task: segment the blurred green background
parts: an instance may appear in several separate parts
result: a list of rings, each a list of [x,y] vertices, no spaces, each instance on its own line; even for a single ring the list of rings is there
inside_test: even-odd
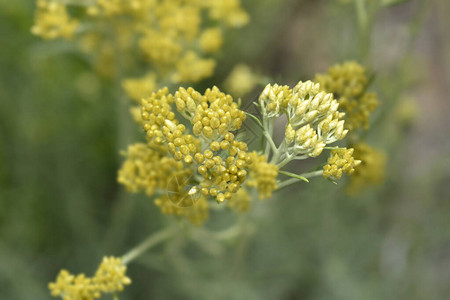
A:
[[[372,145],[388,152],[386,181],[381,187],[369,189],[359,196],[350,198],[345,192],[345,180],[336,185],[319,179],[284,190],[269,200],[254,203],[248,219],[252,222],[246,234],[219,247],[203,235],[204,249],[181,238],[154,249],[128,268],[133,282],[121,295],[122,299],[447,299],[450,295],[450,129],[450,30],[450,2],[446,0],[411,0],[381,10],[376,17],[370,46],[369,61],[377,75],[373,87],[378,93],[381,103],[367,138]],[[97,77],[87,59],[64,41],[46,42],[30,34],[35,3],[29,0],[0,1],[0,299],[51,299],[46,286],[62,267],[74,272],[92,273],[104,255],[121,255],[150,234],[164,227],[167,220],[146,196],[128,194],[116,183],[116,174],[123,158],[118,154],[129,142],[139,141],[143,135],[137,127],[124,137],[118,122],[119,110],[125,107],[119,100],[120,89],[110,81]],[[358,57],[361,43],[356,27],[354,5],[342,5],[337,1],[300,1],[242,0],[251,17],[251,23],[243,29],[231,32],[220,55],[216,75],[199,85],[200,89],[213,84],[220,85],[235,63],[244,63],[284,84],[310,79],[333,64]],[[213,216],[210,227],[235,222],[236,216]],[[247,99],[256,98],[257,91]]]

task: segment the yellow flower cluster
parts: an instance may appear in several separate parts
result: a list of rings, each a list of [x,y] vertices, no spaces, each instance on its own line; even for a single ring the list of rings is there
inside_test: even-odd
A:
[[[315,81],[319,83],[324,90],[333,94],[338,100],[340,109],[346,113],[346,128],[352,130],[360,128],[368,129],[370,115],[378,105],[378,101],[375,93],[368,93],[367,90],[369,82],[367,77],[367,73],[364,67],[353,61],[331,67],[326,74],[320,74],[316,75]]]
[[[174,96],[169,93],[167,88],[162,89],[142,101],[142,117],[148,140],[155,143],[167,145],[169,153],[178,161],[182,161],[188,166],[193,165],[201,179],[198,185],[193,186],[189,191],[189,195],[201,194],[205,196],[210,196],[220,202],[230,199],[233,193],[237,192],[246,178],[247,173],[246,169],[251,162],[246,143],[237,141],[231,132],[239,129],[245,119],[245,113],[238,108],[232,97],[221,92],[216,86],[211,89],[207,89],[203,95],[191,88],[186,89],[180,88]],[[186,128],[176,118],[171,106],[174,102],[180,114],[190,121],[193,132],[197,137],[186,133]]]
[[[245,113],[240,110],[230,95],[222,93],[216,86],[202,94],[191,88],[180,88],[174,95],[170,94],[167,88],[160,89],[141,101],[141,115],[143,127],[146,133],[148,144],[136,144],[129,147],[126,160],[119,172],[118,181],[123,184],[132,192],[145,191],[147,195],[152,196],[158,191],[166,191],[163,195],[156,199],[155,203],[163,213],[181,216],[196,224],[200,224],[208,218],[209,209],[208,196],[220,203],[232,198],[240,189],[247,177],[247,170],[252,162],[252,157],[248,152],[247,144],[237,140],[232,132],[238,130],[245,119]],[[174,105],[180,115],[186,118],[193,134],[190,134],[185,125],[178,120],[173,109]]]
[[[246,168],[252,163],[252,158],[247,152],[248,149],[246,143],[236,141],[233,133],[226,133],[225,138],[222,142],[212,141],[208,149],[201,153],[195,154],[195,160],[199,165],[198,172],[203,178],[200,184],[202,194],[209,195],[217,200],[217,202],[223,202],[230,199],[233,193],[236,193],[240,188],[242,183],[246,180],[247,174]],[[226,157],[224,160],[222,156]]]
[[[130,193],[145,192],[149,197],[157,194],[162,195],[155,200],[155,204],[160,208],[162,213],[183,217],[195,224],[199,225],[208,219],[209,211],[209,207],[206,198],[188,194],[190,189],[189,182],[192,175],[191,169],[186,169],[181,161],[177,161],[172,157],[167,155],[168,151],[167,147],[150,143],[150,145],[140,143],[129,146],[126,154],[127,158],[118,173],[118,182],[124,185]]]
[[[35,16],[35,23],[31,29],[31,32],[36,35],[48,40],[54,39],[62,37],[63,38],[70,39],[73,35],[78,26],[78,21],[69,16],[65,5],[53,0],[37,0],[37,8]]]
[[[64,2],[55,0],[37,0],[36,21],[32,29],[33,33],[47,39],[62,37],[68,38],[72,36],[79,22],[87,29],[79,32],[80,41],[83,49],[93,56],[97,64],[101,64],[102,73],[114,72],[114,65],[126,63],[136,63],[136,58],[145,57],[150,68],[157,72],[160,82],[196,82],[212,75],[215,65],[215,60],[203,57],[219,51],[223,43],[223,31],[229,27],[240,27],[248,23],[248,15],[241,7],[240,0],[96,0],[85,2],[70,1],[67,5],[78,6],[79,21],[71,18]],[[109,64],[101,62],[109,57]],[[130,96],[135,99],[134,91]]]
[[[75,275],[70,274],[67,270],[61,270],[57,277],[55,282],[49,283],[49,288],[52,296],[56,297],[60,297],[65,300],[91,300],[100,298],[103,293],[113,293],[122,291],[125,285],[129,285],[131,281],[125,274],[127,268],[122,263],[120,258],[110,257],[104,257],[102,262],[96,272],[94,277],[87,277],[83,274]]]
[[[128,191],[134,193],[142,191],[151,197],[157,189],[166,190],[168,181],[173,175],[173,174],[183,169],[183,164],[168,156],[164,156],[167,151],[164,147],[153,145],[149,146],[148,144],[138,143],[129,146],[126,154],[127,158],[118,173],[118,182],[124,185]]]
[[[287,86],[272,85],[268,84],[258,99],[263,115],[267,118],[274,118],[282,115],[286,115],[288,122],[285,133],[285,142],[288,146],[286,156],[292,158],[300,156],[307,157],[315,157],[321,154],[326,144],[332,143],[342,139],[346,136],[348,130],[344,129],[343,113],[337,110],[339,105],[332,94],[328,94],[320,90],[320,85],[307,80],[307,82],[299,82],[292,90]]]
[[[361,162],[360,160],[355,160],[353,156],[354,149],[341,148],[339,149],[331,150],[330,156],[327,163],[323,168],[323,178],[329,178],[335,180],[339,180],[342,176],[345,173],[349,175],[354,173],[355,169]]]
[[[237,103],[233,102],[232,97],[220,91],[216,86],[211,89],[207,89],[203,96],[191,88],[187,90],[180,88],[175,95],[177,110],[190,121],[193,126],[193,132],[198,136],[202,136],[207,139],[217,141],[220,136],[224,137],[229,131],[234,131],[239,129],[246,117],[244,112],[239,109]]]
[[[387,161],[386,154],[382,151],[376,149],[365,143],[361,143],[354,145],[355,151],[353,155],[356,159],[361,161],[361,164],[355,168],[355,172],[350,178],[350,182],[348,188],[348,192],[351,194],[356,194],[366,187],[372,185],[376,185],[381,184],[384,180],[385,175],[386,159]]]
[[[279,171],[279,169],[277,165],[267,162],[267,159],[265,155],[259,155],[255,152],[252,152],[253,162],[250,167],[250,179],[248,185],[252,187],[256,187],[258,191],[258,195],[260,199],[271,198],[272,194],[277,188],[277,178]]]

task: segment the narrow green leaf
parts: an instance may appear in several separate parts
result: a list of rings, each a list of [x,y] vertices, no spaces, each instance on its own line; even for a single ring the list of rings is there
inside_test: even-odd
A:
[[[279,171],[279,173],[284,175],[298,179],[306,182],[309,183],[309,180],[306,178],[297,174],[289,172],[283,171]]]

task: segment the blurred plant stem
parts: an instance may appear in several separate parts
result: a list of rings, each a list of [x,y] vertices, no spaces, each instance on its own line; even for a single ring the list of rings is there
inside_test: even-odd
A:
[[[173,236],[176,231],[172,225],[162,230],[152,234],[146,239],[141,243],[132,249],[122,256],[122,263],[125,265],[129,263],[147,251],[153,247],[166,240]]]
[[[249,217],[246,213],[239,218],[238,225],[239,230],[238,231],[240,234],[234,255],[234,264],[232,269],[232,275],[237,274],[244,264],[243,261],[246,255],[246,254],[252,233],[250,230],[248,230],[250,223]],[[253,198],[256,198],[256,194],[253,192]]]
[[[376,16],[379,9],[379,5],[378,1],[373,1],[373,3],[367,3],[367,0],[354,0],[358,28],[359,34],[359,59],[362,64],[368,65],[369,61],[371,45],[371,41],[374,22]]]
[[[122,82],[125,77],[122,59],[120,59],[120,55],[116,55],[116,59],[118,68],[116,76],[113,81],[115,92],[115,102],[117,126],[116,136],[116,155],[117,167],[122,164],[123,158],[120,154],[120,151],[126,149],[133,141],[135,123],[133,121],[130,114],[130,101],[126,96],[122,88]],[[129,222],[134,202],[129,200],[130,196],[121,186],[117,190],[117,196],[111,203],[112,207],[110,212],[110,222],[107,233],[105,235],[105,249],[113,249],[122,242],[127,226],[125,225]],[[115,185],[118,186],[117,180]]]
[[[390,99],[390,101],[383,103],[382,109],[379,114],[376,115],[372,123],[372,128],[376,128],[383,124],[383,120],[387,118],[390,113],[394,113],[397,104],[404,90],[408,89],[408,82],[405,82],[404,77],[401,73],[402,73],[408,64],[413,47],[419,32],[423,25],[430,10],[433,0],[423,0],[412,19],[408,27],[409,31],[408,39],[404,50],[399,57],[398,63],[394,66],[392,71],[393,77],[397,79],[392,89],[384,91],[386,99]],[[365,131],[361,133],[360,138],[364,139],[369,132]]]

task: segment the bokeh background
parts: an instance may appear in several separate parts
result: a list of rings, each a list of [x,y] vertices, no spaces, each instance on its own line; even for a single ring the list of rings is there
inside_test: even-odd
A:
[[[374,123],[366,139],[373,145],[387,152],[388,158],[385,183],[378,187],[369,188],[357,196],[346,195],[344,180],[337,185],[319,179],[283,190],[271,199],[253,205],[246,234],[223,245],[217,245],[205,235],[196,236],[203,241],[204,249],[182,239],[154,249],[128,268],[133,282],[121,295],[122,299],[447,299],[450,295],[450,105],[450,2],[446,0],[409,0],[381,10],[375,18],[367,62],[376,74],[373,89],[378,92],[381,103],[373,119]],[[92,273],[103,255],[120,255],[166,224],[167,220],[146,196],[127,194],[116,181],[117,171],[123,159],[118,152],[144,136],[138,127],[130,129],[124,139],[116,111],[125,108],[116,95],[122,91],[110,81],[97,77],[85,57],[65,42],[46,42],[30,34],[35,4],[32,0],[0,1],[0,299],[51,299],[46,286],[62,267],[76,273]],[[201,90],[213,84],[220,86],[235,64],[244,63],[279,83],[290,84],[313,78],[315,73],[322,72],[335,63],[359,58],[361,40],[357,32],[354,6],[336,1],[302,0],[242,0],[252,22],[244,28],[229,33],[219,59],[216,75],[196,86]],[[213,227],[236,221],[234,216],[219,217],[209,225]],[[261,89],[256,89],[245,101],[252,101]]]

